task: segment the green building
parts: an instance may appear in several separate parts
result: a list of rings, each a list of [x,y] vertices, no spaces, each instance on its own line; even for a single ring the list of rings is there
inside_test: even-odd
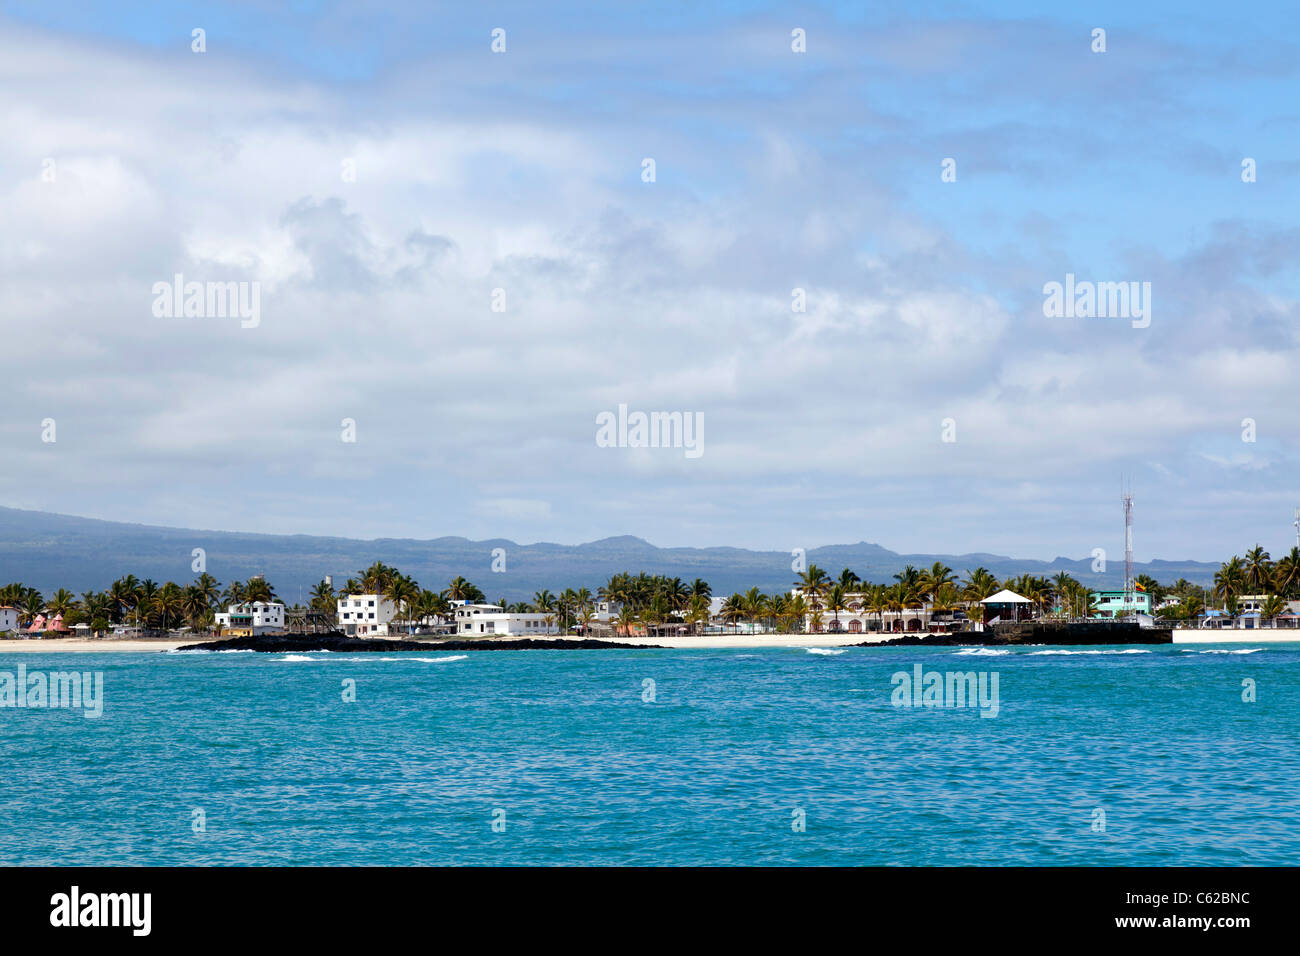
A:
[[[1152,614],[1152,606],[1151,595],[1141,590],[1126,592],[1122,590],[1094,591],[1091,594],[1095,607],[1092,617],[1097,618],[1108,618],[1121,617],[1131,614]]]

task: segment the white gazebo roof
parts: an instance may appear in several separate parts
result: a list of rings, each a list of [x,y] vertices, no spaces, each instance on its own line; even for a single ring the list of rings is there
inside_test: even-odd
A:
[[[980,604],[1001,604],[1024,603],[1033,603],[1030,599],[1026,598],[1007,589],[1004,589],[989,597],[982,600]]]

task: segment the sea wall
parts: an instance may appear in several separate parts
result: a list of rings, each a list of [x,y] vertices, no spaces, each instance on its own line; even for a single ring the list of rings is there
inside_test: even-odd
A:
[[[992,625],[993,639],[986,643],[1009,644],[1093,645],[1163,644],[1172,643],[1173,635],[1172,629],[1158,628],[1142,628],[1137,623],[1100,621],[1074,622],[1046,621],[1002,623]]]

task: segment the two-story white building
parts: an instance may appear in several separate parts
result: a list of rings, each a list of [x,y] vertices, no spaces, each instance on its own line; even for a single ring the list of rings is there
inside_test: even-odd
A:
[[[9,632],[16,632],[19,628],[19,610],[10,606],[0,606],[0,633]]]
[[[455,632],[459,636],[472,637],[499,636],[528,637],[539,637],[558,634],[559,630],[554,615],[531,612],[507,612],[500,605],[462,603],[454,607]],[[551,617],[552,621],[548,626],[546,617]]]
[[[349,636],[367,637],[386,636],[390,635],[390,625],[396,613],[396,607],[391,601],[380,594],[345,594],[337,599],[337,624]]]
[[[254,636],[266,633],[284,630],[286,625],[285,604],[278,602],[245,602],[228,606],[227,612],[220,612],[215,615],[216,623],[223,631],[227,631],[233,636]]]

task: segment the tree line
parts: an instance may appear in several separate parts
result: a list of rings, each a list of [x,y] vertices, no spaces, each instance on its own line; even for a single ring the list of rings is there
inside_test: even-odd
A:
[[[1097,613],[1092,588],[1062,570],[1050,578],[1026,574],[1001,580],[981,566],[960,577],[940,561],[927,569],[907,566],[888,583],[871,583],[846,567],[836,579],[814,564],[798,574],[791,591],[767,595],[757,588],[731,594],[722,602],[720,618],[736,627],[742,622],[792,632],[810,621],[814,630],[845,613],[875,614],[883,630],[887,613],[901,623],[913,611],[917,627],[923,610],[941,614],[962,609],[970,620],[982,620],[982,600],[1005,588],[1028,598],[1041,616],[1087,618]],[[76,595],[61,587],[50,598],[17,582],[0,587],[0,605],[17,608],[20,624],[27,626],[39,616],[61,615],[66,626],[85,623],[98,633],[119,625],[164,630],[184,624],[198,630],[213,628],[217,611],[236,603],[277,601],[274,587],[261,576],[223,585],[205,572],[189,584],[161,583],[129,574],[113,582],[109,589]],[[539,613],[565,633],[577,626],[589,631],[603,602],[613,611],[613,624],[620,633],[658,633],[667,627],[689,626],[698,632],[711,622],[712,588],[706,580],[619,571],[593,592],[585,587],[537,591],[529,602],[495,601],[507,611]],[[1169,619],[1195,619],[1215,602],[1234,615],[1244,595],[1263,595],[1262,617],[1276,618],[1291,600],[1300,599],[1300,547],[1275,560],[1258,544],[1243,556],[1233,556],[1216,571],[1211,588],[1180,579],[1167,586],[1144,574],[1135,578],[1156,605],[1171,597],[1177,602],[1159,613]],[[349,595],[378,594],[392,602],[398,624],[449,618],[453,602],[487,603],[483,590],[460,575],[439,591],[429,590],[396,568],[377,560],[337,589],[324,579],[311,589],[309,609],[333,617],[339,599]]]

